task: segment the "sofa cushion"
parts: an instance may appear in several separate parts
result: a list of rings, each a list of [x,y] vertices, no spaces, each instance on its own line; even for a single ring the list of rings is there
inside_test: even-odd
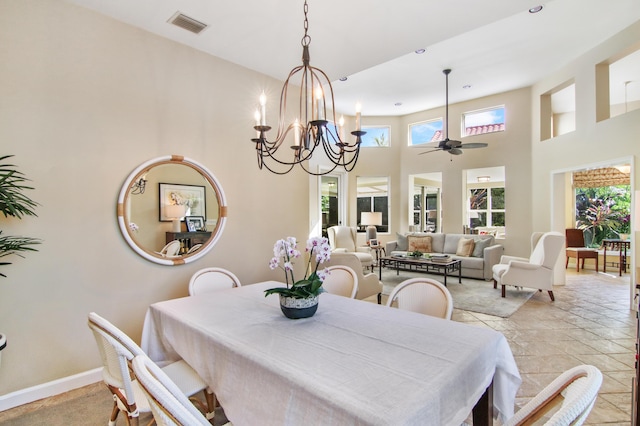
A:
[[[476,257],[483,257],[484,255],[484,250],[485,248],[490,246],[492,242],[492,239],[478,239],[475,241],[475,245],[472,253],[471,256]]]
[[[468,257],[472,255],[475,245],[475,241],[471,238],[460,238],[457,245],[456,254],[457,256]]]
[[[408,246],[407,251],[410,252],[419,251],[423,253],[432,253],[431,236],[427,236],[409,235],[407,238],[408,242]]]
[[[461,234],[443,234],[445,237],[443,249],[443,253],[454,254],[457,252],[457,248],[459,240],[465,235]]]
[[[408,249],[408,242],[407,235],[398,233],[396,233],[396,242],[397,240],[396,250],[401,251],[407,251]]]

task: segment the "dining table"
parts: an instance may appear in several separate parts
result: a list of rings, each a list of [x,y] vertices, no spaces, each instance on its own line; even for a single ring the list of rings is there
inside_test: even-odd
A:
[[[148,308],[143,327],[141,346],[153,361],[161,365],[181,358],[192,366],[215,393],[227,417],[235,426],[280,425],[460,425],[473,413],[473,425],[492,424],[494,417],[503,421],[513,415],[516,394],[521,382],[517,366],[504,334],[494,330],[326,293],[320,294],[317,313],[310,318],[291,320],[281,313],[278,295],[264,296],[265,289],[285,285],[273,280],[215,292],[154,303]]]

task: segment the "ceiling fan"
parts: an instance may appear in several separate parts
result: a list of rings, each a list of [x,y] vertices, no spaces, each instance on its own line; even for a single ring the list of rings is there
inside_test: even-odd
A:
[[[448,113],[448,77],[452,69],[446,69],[442,71],[445,75],[446,81],[445,119],[445,130],[444,139],[440,141],[436,147],[428,151],[419,153],[419,155],[438,151],[444,151],[454,155],[459,155],[463,153],[462,149],[484,148],[489,145],[486,143],[467,143],[463,144],[461,141],[448,139],[448,126],[449,122]]]

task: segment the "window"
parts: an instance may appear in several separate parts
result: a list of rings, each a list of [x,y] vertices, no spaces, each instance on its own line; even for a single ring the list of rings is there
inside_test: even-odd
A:
[[[357,226],[358,232],[365,232],[366,227],[361,225],[361,212],[382,212],[382,224],[376,227],[378,232],[388,232],[389,228],[389,214],[388,177],[357,177]]]
[[[409,223],[411,231],[432,232],[438,232],[441,228],[440,219],[440,204],[442,177],[442,173],[438,172],[432,173],[424,173],[410,176],[409,184],[413,189],[410,211]]]
[[[640,108],[640,80],[636,77],[640,75],[640,50],[637,50],[614,62],[609,65],[609,92],[610,116],[614,117]]]
[[[435,141],[439,141],[443,139],[443,118],[417,123],[409,124],[409,146],[413,146],[420,145]]]
[[[368,126],[361,129],[367,133],[361,137],[361,147],[386,147],[390,146],[390,126]]]
[[[472,136],[482,134],[504,131],[505,129],[505,111],[504,106],[500,106],[471,112],[464,113],[462,117],[462,125],[464,130],[462,134],[465,136]]]
[[[501,166],[495,167],[466,170],[467,205],[466,207],[467,213],[464,228],[468,228],[470,233],[489,233],[499,238],[505,236],[505,225],[506,221],[505,216],[506,209],[505,198],[505,168]]]

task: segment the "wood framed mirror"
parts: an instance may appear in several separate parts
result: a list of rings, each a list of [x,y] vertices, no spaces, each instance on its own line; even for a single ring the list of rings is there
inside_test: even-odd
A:
[[[178,265],[192,262],[200,258],[210,251],[221,236],[227,217],[227,205],[223,190],[215,176],[203,165],[186,157],[174,155],[152,159],[138,166],[126,179],[119,194],[117,205],[117,215],[120,231],[131,248],[142,257],[152,262],[164,265]]]

